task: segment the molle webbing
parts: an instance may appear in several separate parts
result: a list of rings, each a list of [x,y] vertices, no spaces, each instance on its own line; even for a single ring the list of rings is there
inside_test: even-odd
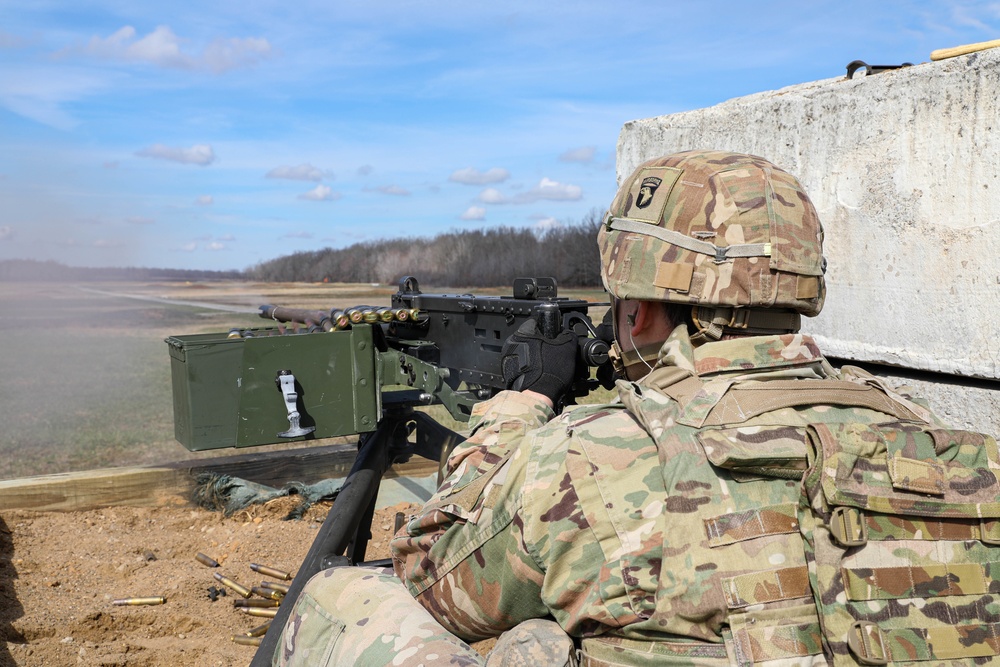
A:
[[[1000,625],[996,611],[1000,586],[1000,485],[996,440],[982,434],[939,428],[911,421],[892,424],[829,423],[809,425],[809,433],[816,459],[803,480],[803,497],[811,505],[800,504],[800,522],[810,559],[810,582],[833,667],[856,665],[906,665],[927,661],[936,667],[955,661],[963,665],[995,663],[1000,655]]]
[[[730,388],[711,411],[704,423],[705,426],[741,423],[761,414],[784,408],[804,406],[833,405],[866,408],[892,415],[898,419],[912,420],[919,419],[916,415],[875,387],[842,380],[772,380],[758,383],[741,383]]]
[[[818,622],[806,622],[781,625],[777,626],[742,628],[733,632],[733,642],[737,665],[741,667],[749,667],[770,661],[793,658],[804,658],[822,654],[822,632]],[[803,663],[809,665],[816,664],[812,659]]]
[[[996,583],[1000,583],[1000,562],[986,563],[943,563],[916,567],[907,565],[879,567],[843,567],[841,571],[848,600],[857,601],[942,597],[947,596],[982,595],[989,593]]]
[[[993,545],[1000,545],[1000,519],[981,519],[978,523],[941,517],[929,518],[914,516],[907,517],[867,512],[852,507],[836,507],[832,513],[829,529],[834,540],[842,546],[862,546],[870,540],[887,540],[958,541],[974,540]]]
[[[606,634],[601,636],[582,638],[581,645],[580,667],[621,667],[625,665],[640,667],[657,667],[663,665],[689,664],[696,665],[713,664],[727,665],[727,653],[725,645],[721,643],[666,641],[648,641],[628,639]]]
[[[744,608],[748,606],[798,598],[810,597],[811,593],[807,566],[798,566],[766,571],[750,572],[740,575],[723,579],[722,586],[728,607],[732,610]]]
[[[925,628],[919,627],[883,630],[873,623],[865,621],[857,621],[849,630],[848,643],[859,664],[882,665],[892,662],[906,663],[939,660],[951,660],[1000,655],[1000,623],[966,623]]]
[[[770,535],[794,533],[798,532],[797,504],[786,503],[724,514],[708,518],[703,521],[709,541],[709,546],[715,547]]]
[[[717,264],[736,258],[763,257],[771,257],[771,243],[738,244],[726,246],[717,246],[711,243],[693,238],[684,234],[652,224],[625,218],[612,217],[607,223],[607,227],[613,230],[628,232],[655,237],[667,243],[701,254],[712,256]]]

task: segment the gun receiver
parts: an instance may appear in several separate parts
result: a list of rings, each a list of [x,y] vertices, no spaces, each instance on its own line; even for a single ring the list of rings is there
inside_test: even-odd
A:
[[[501,362],[503,343],[529,318],[535,318],[545,336],[570,328],[579,338],[575,381],[559,409],[592,391],[599,383],[591,377],[591,368],[608,365],[609,341],[600,338],[587,309],[609,305],[558,297],[554,278],[516,279],[512,296],[423,294],[415,278],[408,276],[402,279],[389,307],[362,306],[330,313],[262,305],[259,316],[276,322],[276,327],[235,329],[227,333],[168,337],[171,359],[176,438],[190,450],[260,445],[292,440],[359,434],[357,457],[309,551],[252,662],[252,667],[270,666],[280,633],[305,582],[320,570],[336,565],[363,563],[381,478],[393,463],[404,462],[415,454],[440,463],[462,438],[415,407],[441,403],[457,421],[468,421],[473,406],[505,388]]]

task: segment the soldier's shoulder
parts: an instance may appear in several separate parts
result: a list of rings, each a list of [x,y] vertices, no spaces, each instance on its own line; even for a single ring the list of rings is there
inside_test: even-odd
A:
[[[575,438],[580,439],[602,440],[613,436],[631,436],[645,433],[622,403],[575,406],[564,411],[557,417],[536,432],[536,441],[540,443],[553,443]]]

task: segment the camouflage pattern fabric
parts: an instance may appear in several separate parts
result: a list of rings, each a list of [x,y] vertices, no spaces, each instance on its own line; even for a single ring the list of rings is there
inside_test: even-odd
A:
[[[438,624],[389,570],[338,567],[323,571],[308,581],[284,629],[272,664],[290,667],[358,666],[431,667],[576,667],[576,650],[572,641],[555,622],[542,619],[528,620],[502,635],[486,658]]]
[[[842,424],[816,425],[809,430],[817,457],[803,484],[811,506],[801,506],[801,527],[806,540],[810,577],[835,665],[876,664],[975,665],[1000,663],[1000,483],[995,476],[1000,468],[996,441],[990,436],[955,430],[923,427],[910,423],[888,423],[876,425]]]
[[[761,157],[714,151],[689,151],[644,162],[622,183],[598,237],[605,289],[617,298],[665,301],[698,305],[787,309],[809,316],[820,313],[825,295],[822,248],[823,230],[813,205],[794,177]],[[675,234],[664,239],[662,232]]]
[[[892,391],[863,371],[851,368],[837,374],[807,335],[745,337],[692,347],[685,327],[678,327],[664,344],[656,369],[639,383],[618,382],[620,404],[578,407],[555,418],[547,408],[522,395],[506,392],[476,407],[473,435],[449,459],[451,475],[433,499],[391,542],[397,569],[412,595],[449,631],[469,641],[493,635],[526,619],[552,616],[569,634],[581,640],[584,665],[823,665],[834,656],[823,652],[828,599],[816,611],[814,562],[807,560],[803,524],[801,477],[815,458],[816,429],[861,428],[903,420],[924,430],[942,427],[925,406]],[[986,625],[995,621],[993,603],[963,611]],[[923,489],[937,480],[924,481],[908,463],[898,478]],[[985,577],[993,573],[988,557],[978,552],[964,559],[982,566]],[[872,585],[862,563],[853,589]],[[955,472],[968,488],[975,487],[976,474]],[[788,383],[805,389],[807,405]],[[955,647],[969,638],[948,636]],[[896,595],[909,589],[885,584]]]
[[[484,661],[477,652],[443,628],[414,600],[391,572],[338,566],[321,572],[308,581],[284,629],[273,663],[285,667],[340,667],[353,666],[378,667],[392,665],[398,667],[467,667],[484,665]]]

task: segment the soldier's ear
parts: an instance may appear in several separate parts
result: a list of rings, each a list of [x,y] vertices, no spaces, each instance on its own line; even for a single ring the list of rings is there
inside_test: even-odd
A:
[[[634,313],[627,315],[627,321],[631,328],[632,335],[637,335],[651,326],[653,317],[660,309],[659,302],[640,301],[636,310]]]

